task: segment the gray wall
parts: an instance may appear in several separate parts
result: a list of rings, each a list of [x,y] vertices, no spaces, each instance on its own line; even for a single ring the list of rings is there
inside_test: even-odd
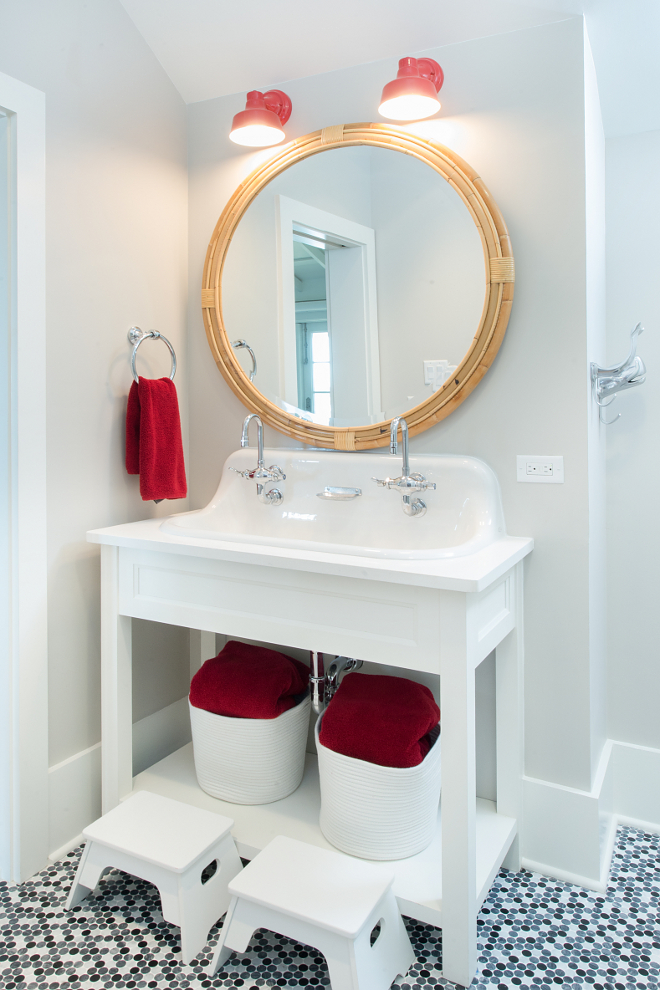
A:
[[[637,348],[648,368],[647,383],[618,397],[606,416],[622,413],[618,421],[607,428],[609,681],[608,733],[613,739],[656,748],[660,748],[660,721],[657,710],[660,693],[660,616],[657,569],[660,546],[660,464],[655,456],[660,436],[660,295],[658,289],[660,266],[660,243],[658,237],[658,219],[660,213],[660,130],[612,138],[607,141],[608,311],[608,364],[621,360],[628,351],[630,330],[640,320],[646,328]]]
[[[186,435],[185,335],[187,195],[185,105],[117,0],[3,0],[0,36],[0,70],[46,93],[47,258],[48,488],[50,764],[57,764],[100,740],[99,551],[85,542],[85,530],[185,508],[181,503],[142,503],[137,478],[127,477],[123,465],[123,424],[130,377],[126,333],[131,324],[164,331],[183,359],[177,381]],[[138,685],[148,680],[139,672],[160,657],[158,697],[166,703],[180,696],[179,655],[187,652],[187,636],[177,630],[163,652],[159,630],[138,632],[136,678]],[[159,375],[170,371],[165,349],[145,344],[140,351],[142,374]],[[150,700],[138,687],[137,709],[148,713]]]
[[[463,453],[483,458],[499,475],[509,533],[535,537],[536,548],[526,567],[526,774],[573,787],[589,789],[602,735],[597,706],[603,702],[593,684],[601,677],[604,654],[593,646],[589,618],[590,587],[589,414],[587,319],[587,225],[585,128],[589,135],[592,170],[597,169],[598,136],[586,120],[584,39],[581,19],[428,51],[444,66],[443,117],[414,126],[416,131],[451,146],[480,172],[501,208],[512,236],[518,279],[512,317],[501,351],[483,382],[452,416],[412,441],[412,451]],[[205,252],[216,221],[236,185],[272,151],[245,152],[227,139],[232,115],[243,108],[243,93],[190,106],[190,326],[192,506],[203,506],[214,494],[224,459],[237,447],[244,410],[215,368],[204,334],[198,297]],[[286,129],[289,139],[335,123],[374,119],[380,89],[393,71],[390,60],[286,83],[295,110]],[[525,485],[516,483],[516,453],[564,454],[566,477],[565,485]],[[603,625],[603,603],[591,594],[594,618]],[[285,446],[288,439],[268,430],[268,444]]]

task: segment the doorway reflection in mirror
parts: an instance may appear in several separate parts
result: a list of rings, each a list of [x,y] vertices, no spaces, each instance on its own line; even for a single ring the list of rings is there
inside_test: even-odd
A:
[[[356,421],[375,422],[381,420],[375,241],[374,228],[278,194],[275,198],[279,222],[278,281],[281,291],[281,322],[283,398],[295,408],[296,404],[304,416],[324,425],[347,426]]]

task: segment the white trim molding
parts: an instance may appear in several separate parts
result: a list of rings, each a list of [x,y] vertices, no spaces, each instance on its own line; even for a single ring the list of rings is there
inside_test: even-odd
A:
[[[49,820],[49,860],[55,863],[83,841],[82,829],[101,816],[101,742],[94,745],[49,768],[50,813]]]
[[[50,795],[49,860],[55,863],[83,841],[82,829],[101,816],[101,742],[88,748],[49,768],[48,777]],[[191,732],[187,696],[134,723],[132,727],[133,751],[133,773],[136,775],[191,741]],[[210,634],[202,633],[208,647]]]
[[[355,351],[354,361],[359,363],[364,376],[366,422],[379,422],[383,417],[381,406],[377,303],[376,251],[374,229],[279,194],[275,197],[277,221],[276,225],[279,327],[281,361],[280,374],[280,395],[294,408],[299,405],[297,371],[296,340],[296,310],[294,268],[293,233],[320,231],[347,247],[360,248],[362,277],[359,297],[361,305],[355,305],[355,317],[362,331],[351,338]],[[332,321],[333,280],[328,281],[328,321]],[[340,255],[331,252],[336,263]],[[351,332],[356,329],[351,323]]]
[[[10,182],[10,260],[8,340],[1,345],[8,350],[8,380],[2,386],[7,395],[9,449],[2,469],[8,479],[6,517],[3,522],[9,537],[6,570],[10,604],[8,628],[0,649],[0,690],[6,701],[0,745],[0,800],[8,812],[0,824],[0,869],[5,880],[22,881],[46,865],[48,846],[48,748],[46,476],[45,193],[45,94],[0,72],[0,107],[8,119]]]
[[[660,833],[660,750],[608,739],[603,748],[591,792],[584,791],[529,777],[523,777],[524,807],[524,841],[522,863],[526,869],[601,892],[606,888],[617,825],[629,825],[649,832]]]
[[[141,772],[177,750],[192,740],[188,697],[185,697],[150,715],[133,724],[133,776],[137,776]]]
[[[629,825],[653,832],[660,832],[660,749],[653,748],[612,740],[611,766],[612,770],[612,812],[620,823]]]

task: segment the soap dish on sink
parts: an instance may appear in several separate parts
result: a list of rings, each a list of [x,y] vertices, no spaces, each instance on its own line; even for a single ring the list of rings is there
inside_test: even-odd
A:
[[[317,493],[317,497],[326,500],[335,500],[340,501],[354,499],[362,494],[362,490],[358,488],[325,486],[323,491]]]

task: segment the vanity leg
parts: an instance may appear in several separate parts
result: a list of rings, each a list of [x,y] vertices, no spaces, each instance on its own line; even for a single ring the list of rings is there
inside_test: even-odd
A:
[[[102,730],[102,809],[103,815],[117,805],[132,789],[132,619],[128,616],[120,615],[118,609],[118,563],[119,549],[114,546],[102,545],[101,550],[101,660]]]
[[[444,594],[441,615],[441,644],[440,655],[442,723],[442,952],[444,979],[468,987],[477,971],[476,838],[475,704],[475,670],[468,653],[467,621],[465,595],[458,593]]]
[[[518,823],[518,832],[503,863],[503,868],[517,872],[521,867],[521,844],[520,827],[522,820],[522,793],[524,732],[523,707],[524,700],[523,691],[523,563],[519,562],[511,576],[510,607],[514,614],[515,627],[496,648],[496,709],[497,741],[497,809],[499,813],[516,819]]]

